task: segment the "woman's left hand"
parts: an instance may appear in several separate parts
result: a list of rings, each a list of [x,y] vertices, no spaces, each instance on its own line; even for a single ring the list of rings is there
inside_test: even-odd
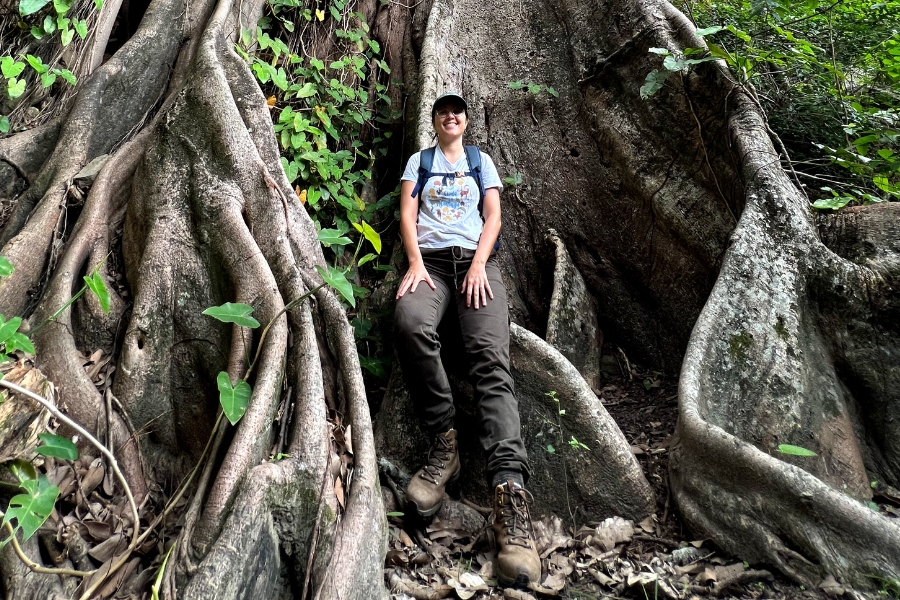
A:
[[[474,300],[474,307],[476,310],[481,306],[485,306],[488,298],[493,299],[493,294],[486,273],[484,264],[477,264],[473,262],[466,275],[462,285],[462,292],[466,298],[466,306],[471,307]]]

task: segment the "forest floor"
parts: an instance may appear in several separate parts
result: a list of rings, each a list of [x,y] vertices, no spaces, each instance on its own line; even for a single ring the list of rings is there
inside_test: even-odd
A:
[[[632,367],[632,376],[608,378],[598,395],[627,438],[657,496],[657,513],[637,524],[617,517],[598,523],[578,524],[577,530],[561,506],[560,515],[533,515],[537,543],[543,566],[541,585],[525,591],[499,589],[493,567],[496,554],[485,526],[473,532],[470,519],[461,513],[474,513],[485,523],[482,516],[465,507],[477,508],[463,498],[455,510],[442,510],[428,526],[412,526],[396,513],[390,517],[390,541],[385,566],[385,581],[393,599],[471,598],[478,600],[561,598],[567,599],[636,598],[641,600],[708,598],[727,598],[811,600],[842,596],[845,592],[838,583],[828,579],[816,590],[804,589],[764,565],[749,565],[720,551],[711,541],[694,539],[682,524],[668,490],[668,449],[677,419],[677,379]]]

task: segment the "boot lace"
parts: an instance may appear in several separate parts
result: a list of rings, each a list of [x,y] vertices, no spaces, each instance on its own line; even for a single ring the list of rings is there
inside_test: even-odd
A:
[[[452,446],[451,441],[441,436],[436,436],[428,457],[427,462],[422,471],[420,477],[436,485],[440,484],[439,480],[442,476],[442,472],[446,467],[446,463],[450,461],[452,457]]]
[[[516,488],[510,485],[501,486],[500,495],[500,507],[499,514],[495,513],[495,519],[499,518],[507,534],[507,543],[529,548],[532,537],[533,528],[528,507],[533,501],[533,495],[523,488]]]

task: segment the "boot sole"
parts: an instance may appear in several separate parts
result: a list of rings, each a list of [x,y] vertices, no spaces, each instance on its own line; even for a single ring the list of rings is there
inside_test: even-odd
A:
[[[527,589],[530,582],[529,576],[520,573],[515,579],[508,578],[498,573],[498,580],[501,587],[512,588]]]
[[[411,507],[413,507],[416,513],[421,518],[426,518],[431,517],[439,511],[443,503],[443,496],[440,501],[432,508],[426,511],[420,510],[415,502],[411,501],[409,503]],[[459,478],[460,472],[458,471],[445,485],[445,492],[452,485],[456,483]]]

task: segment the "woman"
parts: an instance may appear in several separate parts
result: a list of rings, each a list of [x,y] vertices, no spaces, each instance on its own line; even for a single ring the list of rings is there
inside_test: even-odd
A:
[[[434,439],[425,466],[414,475],[406,492],[411,507],[422,517],[431,517],[440,508],[446,485],[458,478],[460,470],[454,421],[455,412],[449,383],[440,359],[440,341],[435,331],[447,310],[456,310],[481,422],[480,440],[487,457],[488,477],[494,491],[494,529],[499,548],[498,573],[501,585],[525,585],[540,578],[540,561],[535,548],[528,508],[531,497],[524,486],[528,476],[527,456],[521,437],[518,409],[509,366],[509,323],[506,293],[493,251],[501,226],[499,193],[503,186],[490,156],[481,153],[481,178],[485,190],[483,202],[476,177],[467,158],[462,139],[468,123],[466,102],[458,94],[444,94],[434,101],[431,117],[438,141],[423,187],[417,191],[421,152],[412,155],[407,165],[401,183],[401,237],[410,263],[396,296],[397,349],[406,383],[424,429]]]

